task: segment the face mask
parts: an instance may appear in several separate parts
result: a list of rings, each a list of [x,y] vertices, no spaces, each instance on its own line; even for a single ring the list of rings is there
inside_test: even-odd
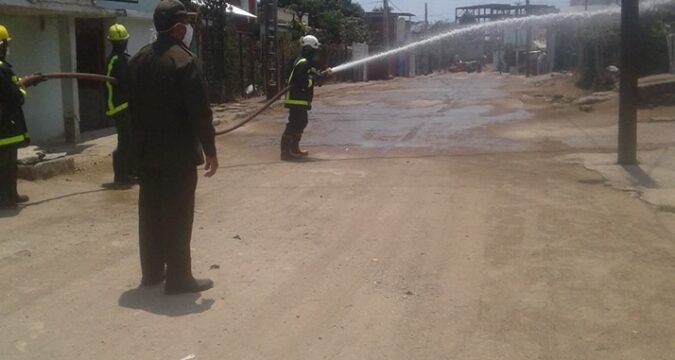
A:
[[[186,29],[186,31],[185,35],[182,40],[182,41],[185,45],[185,46],[189,48],[191,44],[193,37],[194,32],[193,28],[190,24],[186,24],[188,25],[185,25]]]

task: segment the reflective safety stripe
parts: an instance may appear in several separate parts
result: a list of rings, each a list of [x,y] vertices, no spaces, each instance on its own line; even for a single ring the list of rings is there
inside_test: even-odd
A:
[[[308,80],[308,86],[309,88],[313,87],[313,79],[310,77]],[[313,67],[312,66],[309,70],[310,73],[315,73],[316,71],[317,70]]]
[[[290,90],[286,92],[285,96],[284,103],[288,105],[294,105],[309,106],[309,101],[305,100],[299,100],[291,99],[290,96]],[[289,77],[288,82],[290,84],[292,80],[294,73],[295,70],[298,65],[303,63],[307,61],[305,58],[301,58],[295,63],[291,73]],[[308,87],[312,88],[313,82],[311,77],[308,81]]]
[[[107,116],[112,116],[128,108],[128,103],[126,102],[112,109],[107,110],[106,113]]]
[[[16,84],[18,85],[19,81],[22,79],[15,75],[13,75],[11,80]],[[24,97],[27,95],[27,90],[24,88],[20,86],[19,85],[19,90]]]
[[[111,116],[116,114],[128,108],[128,104],[129,103],[125,102],[117,106],[114,105],[113,98],[113,85],[109,82],[105,82],[108,90],[107,108],[106,115]],[[117,61],[118,57],[116,54],[110,60],[107,71],[107,76],[111,76],[114,64]]]
[[[0,139],[0,146],[3,146],[15,144],[24,142],[27,138],[27,134],[23,134],[19,135],[7,138]]]
[[[298,105],[309,106],[309,102],[305,100],[295,100],[287,99],[283,102],[286,104],[291,105]]]

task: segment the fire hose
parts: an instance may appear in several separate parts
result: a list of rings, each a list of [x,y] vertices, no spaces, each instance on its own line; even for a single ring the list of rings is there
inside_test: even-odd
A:
[[[103,75],[87,73],[70,73],[57,72],[53,73],[36,73],[22,77],[18,84],[27,87],[36,85],[43,81],[54,79],[67,79],[90,80],[92,81],[118,83],[115,78]],[[215,133],[217,136],[229,133],[243,126],[255,118],[271,106],[289,90],[290,86],[287,86],[272,97],[261,107],[249,115],[242,121],[226,129],[220,130]],[[330,69],[323,73],[332,74]]]
[[[40,82],[52,79],[73,79],[117,83],[115,78],[103,75],[87,73],[65,72],[51,72],[47,73],[36,73],[24,76],[19,81],[19,85],[26,87],[34,86],[40,83]]]
[[[254,112],[249,115],[242,121],[237,124],[226,129],[220,130],[216,132],[216,135],[223,135],[231,132],[239,128],[252,120],[268,108],[273,104],[287,92],[290,87],[291,86],[287,86],[267,101],[264,105]]]
[[[84,73],[72,73],[56,72],[54,73],[36,73],[24,76],[19,80],[19,85],[26,87],[35,86],[41,82],[52,79],[67,79],[88,80],[102,82],[109,82],[114,83],[118,82],[115,78],[98,74]],[[239,128],[252,120],[272,105],[288,91],[289,87],[286,87],[267,101],[262,107],[246,117],[243,121],[228,128],[216,132],[216,135],[221,135],[229,133]]]

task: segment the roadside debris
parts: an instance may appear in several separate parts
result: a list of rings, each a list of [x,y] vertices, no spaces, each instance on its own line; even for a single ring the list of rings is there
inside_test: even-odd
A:
[[[49,153],[43,150],[36,146],[30,146],[25,148],[20,149],[17,161],[18,165],[32,165],[36,164],[40,162],[52,160],[64,157],[68,154],[65,152],[53,153]]]
[[[586,112],[591,112],[593,111],[593,107],[590,105],[579,105],[579,110]]]
[[[614,92],[596,92],[591,95],[580,98],[574,101],[574,104],[579,105],[590,105],[598,103],[607,101],[613,98],[617,94]]]
[[[671,122],[675,121],[675,116],[653,116],[655,117],[650,117],[648,121],[651,122]]]

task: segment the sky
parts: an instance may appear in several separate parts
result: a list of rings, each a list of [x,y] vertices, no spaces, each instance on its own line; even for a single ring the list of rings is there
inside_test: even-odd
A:
[[[429,11],[429,21],[433,22],[441,20],[447,20],[454,21],[454,12],[455,8],[464,6],[494,3],[507,4],[515,4],[519,1],[523,5],[525,0],[513,0],[509,1],[491,0],[389,0],[390,5],[395,11],[408,12],[418,15],[412,20],[420,21],[424,20],[424,3],[427,2]],[[531,0],[531,4],[552,5],[559,7],[568,7],[570,0]],[[365,11],[369,11],[378,6],[382,7],[382,0],[354,0],[361,4]]]

